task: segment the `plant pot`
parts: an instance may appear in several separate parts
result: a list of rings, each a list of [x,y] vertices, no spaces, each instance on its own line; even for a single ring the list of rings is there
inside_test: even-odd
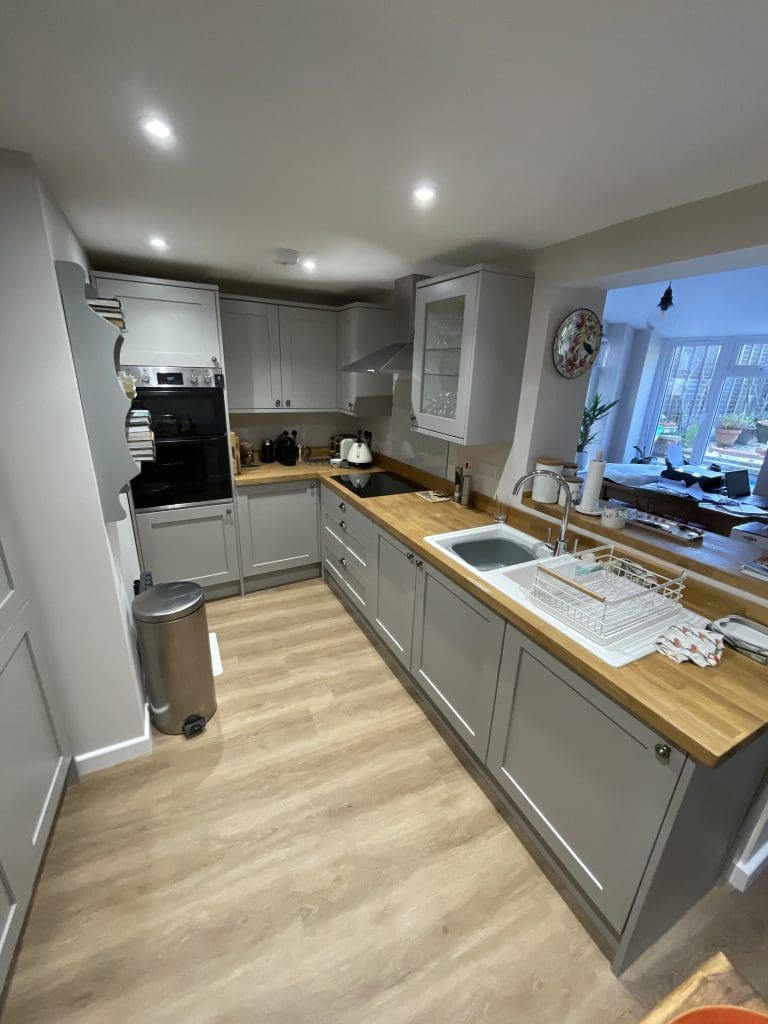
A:
[[[683,438],[678,434],[661,434],[656,437],[652,451],[653,456],[664,458],[668,453],[671,446],[677,444],[681,444]]]
[[[742,429],[736,442],[736,446],[747,446],[754,443],[756,436],[756,427],[746,427]]]
[[[715,442],[718,447],[732,447],[741,433],[741,428],[736,428],[716,427]]]
[[[758,420],[756,426],[756,438],[759,444],[768,443],[768,420]]]
[[[575,454],[575,460],[579,473],[588,467],[590,459],[589,453],[586,451],[577,451]]]

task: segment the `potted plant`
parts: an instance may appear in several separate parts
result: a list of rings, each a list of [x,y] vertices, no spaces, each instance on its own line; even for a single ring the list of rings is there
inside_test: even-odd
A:
[[[599,393],[596,392],[591,402],[584,406],[579,432],[576,450],[576,462],[580,471],[585,468],[589,460],[588,448],[596,440],[597,435],[591,431],[597,422],[602,419],[618,404],[618,400],[605,403]]]
[[[763,444],[768,443],[768,405],[756,419],[756,439],[758,443]]]
[[[715,442],[718,447],[732,447],[741,433],[743,428],[747,425],[745,417],[739,414],[726,414],[721,416],[716,426],[715,435]]]

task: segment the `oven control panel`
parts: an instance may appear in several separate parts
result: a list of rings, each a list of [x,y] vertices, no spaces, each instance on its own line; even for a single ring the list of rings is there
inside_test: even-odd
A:
[[[220,368],[200,367],[166,367],[122,366],[121,370],[133,377],[138,388],[224,388],[224,375]]]

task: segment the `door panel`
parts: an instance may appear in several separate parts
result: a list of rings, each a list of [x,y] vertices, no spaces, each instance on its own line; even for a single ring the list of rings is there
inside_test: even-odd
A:
[[[504,635],[504,620],[426,565],[418,576],[415,620],[412,674],[425,693],[482,761],[486,759]]]
[[[15,616],[18,612],[20,607],[15,586],[2,544],[2,538],[0,538],[0,637],[6,631]]]
[[[269,304],[222,298],[220,305],[222,318],[222,337],[230,411],[270,409],[282,406],[281,366],[278,306]]]
[[[145,282],[94,273],[92,279],[100,297],[121,299],[126,324],[125,339],[121,352],[121,359],[124,364],[148,365],[211,366],[220,362],[220,352],[216,290],[190,285]]]
[[[207,586],[240,580],[235,519],[232,502],[199,507],[138,514],[136,518],[144,570],[151,572],[155,583],[188,580]]]
[[[318,533],[317,489],[314,482],[299,481],[289,484],[262,485],[251,489],[240,489],[236,498],[242,551],[242,570],[244,576],[252,576],[315,564],[320,561]]]
[[[336,313],[330,310],[280,306],[279,310],[283,405],[295,409],[336,409],[337,399]]]
[[[416,576],[413,553],[384,533],[379,531],[377,549],[377,567],[375,613],[374,625],[381,637],[406,668],[410,669],[411,663]]]
[[[487,764],[507,794],[617,932],[621,932],[686,758],[673,748],[668,763],[659,759],[653,747],[662,739],[567,668],[507,625]]]

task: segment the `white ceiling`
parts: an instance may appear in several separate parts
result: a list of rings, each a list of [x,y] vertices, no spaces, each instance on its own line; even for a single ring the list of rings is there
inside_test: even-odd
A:
[[[657,332],[666,337],[689,338],[759,335],[768,336],[768,267],[764,266],[672,281],[674,302],[673,311],[665,316],[660,323],[654,323]],[[628,323],[639,329],[647,327],[649,315],[653,313],[668,283],[668,281],[613,290],[608,293],[602,318],[609,323]]]
[[[194,276],[290,284],[304,282],[303,272],[271,264],[269,249],[288,245],[312,254],[320,262],[313,286],[344,294],[387,285],[400,274],[477,261],[507,262],[515,254],[640,215],[768,178],[768,132],[766,128],[768,5],[764,0],[374,0],[33,0],[3,0],[0,27],[0,146],[30,151],[88,250],[113,263],[117,254],[156,272],[179,266]],[[135,130],[137,117],[146,109],[164,111],[178,129],[178,146],[168,153],[152,146]],[[425,176],[440,185],[439,201],[429,213],[413,209],[409,190]],[[172,250],[160,260],[146,245],[156,232],[171,239]]]

